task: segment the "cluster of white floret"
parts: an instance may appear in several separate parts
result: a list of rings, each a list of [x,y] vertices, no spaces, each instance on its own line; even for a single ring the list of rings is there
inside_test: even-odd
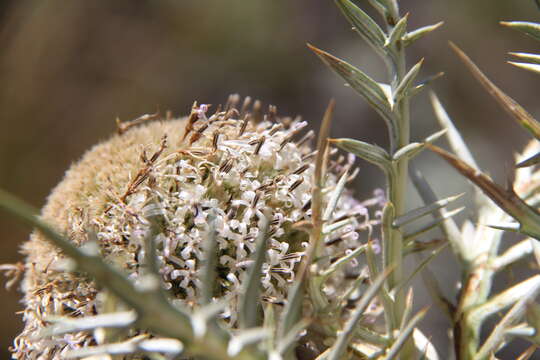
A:
[[[201,289],[201,266],[206,257],[204,243],[211,229],[215,229],[218,257],[215,298],[230,297],[229,306],[222,315],[231,326],[235,326],[241,286],[250,265],[263,218],[268,215],[267,250],[262,277],[262,301],[284,305],[287,292],[306,249],[309,236],[304,227],[311,221],[311,198],[315,153],[309,144],[314,132],[299,133],[308,124],[300,119],[277,118],[274,106],[263,116],[257,102],[251,110],[238,110],[231,104],[209,116],[207,105],[195,106],[188,118],[153,123],[131,129],[94,148],[71,170],[49,199],[50,204],[44,210],[45,219],[56,201],[64,201],[66,205],[60,210],[66,221],[57,225],[78,243],[85,242],[84,229],[91,229],[96,232],[102,254],[110,262],[124,268],[135,283],[143,278],[145,250],[143,239],[150,226],[149,217],[159,217],[161,232],[155,239],[163,287],[184,304],[195,306]],[[47,256],[48,266],[43,270],[26,274],[26,329],[18,340],[18,350],[21,356],[44,351],[43,347],[56,348],[55,353],[87,343],[88,337],[83,336],[77,340],[62,338],[54,342],[32,341],[26,335],[44,325],[32,307],[40,307],[59,315],[62,306],[77,310],[76,316],[91,315],[101,311],[95,294],[85,294],[84,306],[78,291],[92,289],[91,283],[76,276],[65,278],[54,265],[63,258],[57,249],[55,253]],[[358,232],[370,226],[367,207],[380,204],[383,200],[380,196],[362,203],[354,200],[346,191],[327,224],[337,224],[325,237],[324,255],[329,263],[358,247],[360,243]],[[353,158],[334,154],[323,191],[326,202],[341,175],[354,177]],[[47,245],[39,234],[35,234],[26,249],[29,257],[27,265],[44,256],[32,252]],[[92,174],[85,173],[87,164],[113,149],[121,154],[91,167]],[[47,289],[45,285],[57,282],[62,276],[66,290],[75,293],[65,297],[58,296],[59,289]],[[340,291],[336,287],[344,276],[341,272],[325,291],[329,295]],[[44,302],[56,302],[52,308]],[[139,143],[146,135],[147,141]]]

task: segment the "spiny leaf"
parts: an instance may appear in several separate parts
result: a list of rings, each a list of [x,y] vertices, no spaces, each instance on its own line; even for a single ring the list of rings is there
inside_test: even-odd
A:
[[[319,275],[323,281],[325,280],[336,271],[364,252],[366,251],[367,245],[361,245],[346,255],[341,257],[335,261]]]
[[[394,153],[391,159],[395,162],[399,161],[404,158],[411,159],[417,155],[426,148],[426,144],[430,144],[438,139],[446,133],[446,129],[442,130],[437,132],[427,137],[424,141],[420,143],[414,142],[404,146]]]
[[[71,350],[64,355],[66,359],[78,358],[93,359],[104,359],[111,358],[110,355],[125,355],[145,353],[162,353],[174,357],[178,356],[183,352],[184,348],[183,344],[179,341],[175,339],[165,338],[148,338],[149,335],[140,335],[123,342],[94,346],[87,346],[82,348]],[[101,355],[105,355],[105,357],[98,357]]]
[[[536,64],[540,64],[540,54],[527,53],[519,52],[510,52],[509,54],[523,61]]]
[[[397,356],[407,340],[411,335],[417,325],[425,316],[427,314],[428,308],[424,308],[417,313],[410,321],[405,328],[401,331],[396,339],[392,345],[388,350],[383,360],[390,360],[397,359],[396,355]]]
[[[540,275],[535,275],[492,297],[486,302],[476,307],[470,311],[470,323],[481,323],[490,316],[507,308],[514,305],[518,301],[527,299],[532,301],[536,297],[540,290]]]
[[[510,64],[520,68],[534,72],[540,74],[540,65],[538,64],[533,64],[518,62],[507,62]]]
[[[521,320],[526,309],[528,298],[525,297],[515,303],[512,307],[496,325],[489,336],[482,345],[476,356],[480,359],[493,352],[496,352],[503,344],[505,340],[505,331],[511,326]]]
[[[528,238],[514,245],[508,249],[503,253],[492,260],[492,266],[495,271],[499,271],[504,270],[505,267],[520,260],[533,253],[533,244],[538,241]]]
[[[517,164],[516,165],[517,168],[527,167],[535,165],[539,163],[540,163],[540,153],[538,153],[522,161]]]
[[[46,337],[63,335],[69,333],[92,330],[99,328],[125,328],[134,324],[137,319],[136,313],[133,311],[109,313],[93,316],[88,316],[81,318],[59,317],[48,317],[44,320],[53,324],[40,330],[37,334],[33,335],[33,339],[40,339]]]
[[[434,203],[438,199],[431,187],[420,171],[418,170],[414,163],[409,164],[409,175],[424,204]],[[454,220],[450,218],[442,223],[440,226],[442,231],[453,247],[455,254],[461,254],[461,233]],[[438,216],[444,217],[446,213],[446,209],[442,208],[438,212]]]
[[[540,40],[540,24],[532,22],[514,21],[501,21],[500,24],[507,27],[520,31],[532,37],[537,40]]]
[[[422,80],[416,85],[409,90],[408,94],[411,98],[415,96],[419,93],[425,88],[433,82],[438,79],[444,76],[444,72],[439,72],[426,78]]]
[[[424,225],[419,229],[411,233],[404,235],[404,241],[408,242],[413,240],[422,234],[438,226],[443,222],[461,212],[465,208],[463,207],[447,212],[442,216],[437,217],[432,220],[425,225]]]
[[[293,348],[294,345],[299,337],[299,334],[303,331],[308,327],[310,323],[308,319],[301,319],[289,332],[286,336],[278,341],[277,348],[278,353],[285,355],[289,349]]]
[[[264,328],[253,328],[251,329],[243,330],[236,333],[234,337],[230,340],[227,351],[227,355],[233,357],[237,355],[246,347],[260,342],[268,338],[271,334],[269,330]]]
[[[330,220],[335,209],[337,205],[339,199],[344,189],[345,184],[346,184],[349,173],[348,171],[345,171],[343,175],[340,178],[334,189],[330,195],[326,208],[324,212],[322,220],[324,221],[328,221]]]
[[[439,255],[441,251],[447,247],[448,243],[444,243],[436,249],[432,251],[430,255],[425,258],[413,271],[411,274],[393,289],[392,288],[392,293],[397,293],[409,285],[409,283],[413,280],[415,276],[419,273],[433,260]]]
[[[473,156],[465,142],[438,98],[434,92],[429,92],[431,103],[437,119],[442,128],[447,129],[447,137],[453,151],[462,159],[476,169],[479,169]]]
[[[395,227],[400,227],[420,218],[427,215],[435,212],[461,197],[463,193],[458,195],[439,200],[433,203],[410,211],[405,214],[398,217],[393,221],[392,225]]]
[[[349,0],[336,0],[337,5],[351,24],[353,25],[355,31],[378,53],[384,58],[385,54],[384,46],[386,39],[386,35],[375,21],[361,9]]]
[[[202,266],[201,273],[202,274],[201,281],[202,286],[200,300],[201,304],[204,305],[209,304],[212,300],[216,276],[216,271],[218,254],[216,237],[215,220],[215,214],[212,212],[208,218],[208,233],[203,243],[205,258]]]
[[[381,147],[357,140],[344,138],[339,139],[330,139],[331,143],[344,150],[354,154],[371,163],[378,166],[387,173],[391,173],[393,170],[389,154]]]
[[[539,239],[540,237],[540,214],[517,196],[513,190],[507,190],[494,183],[488,176],[477,170],[458,158],[442,149],[433,145],[427,145],[428,148],[443,158],[459,172],[477,186],[492,200],[502,209],[517,220],[521,225],[520,232]]]
[[[326,52],[308,44],[308,46],[322,61],[339,75],[356,91],[364,98],[385,121],[391,134],[390,139],[394,144],[398,141],[396,137],[398,126],[397,120],[392,111],[391,105],[385,93],[379,84],[360,70],[346,62]]]
[[[386,17],[387,9],[388,8],[384,5],[385,1],[377,0],[368,0],[368,1],[372,6],[374,8],[384,17]]]
[[[367,307],[379,291],[379,289],[383,286],[384,282],[393,269],[389,268],[377,277],[365,292],[357,304],[345,326],[339,334],[328,358],[328,360],[339,360],[345,352],[354,334],[354,331],[357,325],[364,313]]]
[[[405,298],[405,303],[403,315],[401,321],[400,330],[402,331],[405,326],[408,322],[411,313],[413,309],[413,299],[414,293],[412,288],[409,288],[409,289]]]
[[[435,24],[422,27],[413,31],[409,32],[403,36],[402,40],[404,45],[407,46],[411,45],[413,43],[428,34],[437,29],[445,23],[441,21]]]
[[[414,65],[404,77],[396,89],[394,93],[394,104],[398,103],[405,96],[406,96],[413,85],[413,83],[417,76],[419,72],[424,61],[422,58],[418,63]]]
[[[450,44],[453,49],[468,68],[476,79],[478,80],[491,96],[495,98],[500,105],[524,128],[534,136],[535,138],[540,139],[540,125],[527,111],[490,81],[465,53],[454,44],[450,42]]]
[[[534,354],[538,347],[537,345],[532,345],[528,348],[521,354],[519,356],[516,360],[527,360],[531,359],[532,355]]]
[[[254,262],[250,267],[243,290],[242,295],[239,317],[240,327],[244,329],[254,327],[258,325],[258,318],[259,302],[262,268],[266,254],[268,235],[268,213],[262,218],[262,224],[257,237],[257,246],[254,255]]]
[[[385,47],[394,46],[398,45],[397,44],[399,40],[400,42],[403,36],[404,36],[406,32],[407,22],[409,14],[407,13],[406,15],[401,18],[393,28],[385,42]]]
[[[531,301],[527,304],[526,315],[527,323],[535,329],[535,335],[533,339],[532,339],[537,345],[540,344],[540,305]]]

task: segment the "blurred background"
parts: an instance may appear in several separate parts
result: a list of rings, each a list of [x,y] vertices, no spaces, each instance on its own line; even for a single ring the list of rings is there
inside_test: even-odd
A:
[[[330,0],[226,0],[104,0],[82,1],[0,0],[0,187],[41,208],[52,187],[61,180],[64,171],[92,145],[115,132],[115,117],[128,120],[156,110],[171,110],[177,117],[186,114],[194,100],[214,104],[223,103],[231,92],[259,98],[266,104],[276,104],[280,114],[301,115],[316,127],[330,98],[335,97],[338,103],[331,135],[354,137],[384,146],[388,143],[383,123],[371,109],[308,51],[304,43],[309,42],[351,62],[381,81],[385,81],[383,65],[354,32]],[[508,51],[538,51],[538,42],[497,25],[500,20],[540,20],[540,11],[532,0],[407,0],[402,2],[403,13],[410,12],[410,29],[444,20],[445,26],[411,47],[408,54],[411,63],[426,57],[423,78],[443,70],[447,75],[433,85],[482,166],[500,182],[504,181],[511,168],[513,154],[521,149],[528,138],[479,86],[449,49],[447,43],[452,40],[464,49],[492,79],[532,113],[539,115],[538,89],[540,85],[539,77],[506,64]],[[0,294],[0,357],[8,358],[8,348],[21,326],[19,295],[15,290],[7,291],[1,286]],[[426,153],[418,165],[426,174],[440,197],[471,190],[457,175],[438,159]],[[12,263],[23,260],[18,253],[19,246],[27,239],[29,232],[10,217],[0,213],[0,263]],[[413,139],[421,139],[438,129],[425,92],[413,102]],[[444,354],[448,349],[447,336],[448,322],[433,309],[423,325]],[[357,183],[358,197],[370,196],[374,188],[382,185],[379,171],[363,163]],[[451,260],[440,260],[433,269],[452,298],[458,272]],[[420,283],[415,297],[418,306],[430,303]],[[411,201],[417,201],[416,193],[411,189]]]

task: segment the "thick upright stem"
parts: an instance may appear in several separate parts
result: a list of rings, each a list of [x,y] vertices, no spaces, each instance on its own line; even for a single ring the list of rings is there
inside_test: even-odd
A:
[[[394,217],[402,215],[405,211],[405,203],[408,174],[408,158],[402,157],[395,165],[395,170],[394,175],[390,177],[388,184],[388,193],[389,201],[394,205]],[[391,229],[389,239],[384,239],[388,248],[387,253],[385,266],[393,266],[394,270],[389,277],[387,284],[389,290],[391,290],[401,283],[403,279],[403,237],[400,229]],[[396,114],[399,120],[399,127],[397,130],[397,136],[398,142],[391,150],[393,154],[397,150],[409,144],[410,140],[410,108],[408,96],[404,96],[402,100],[396,105]],[[394,91],[407,73],[405,52],[400,42],[397,42],[395,52],[396,56],[395,61],[395,65],[390,71],[391,82],[392,90]],[[402,290],[395,294],[392,327],[392,331],[399,330],[405,307],[405,294]],[[415,359],[415,348],[412,339],[405,344],[401,359]],[[388,19],[391,23],[388,24],[390,28],[397,22],[399,15],[396,3],[395,13],[392,19]]]

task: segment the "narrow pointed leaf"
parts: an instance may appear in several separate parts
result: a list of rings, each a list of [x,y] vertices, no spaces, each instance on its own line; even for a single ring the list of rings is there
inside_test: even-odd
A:
[[[497,324],[482,345],[477,355],[478,358],[482,358],[493,352],[494,354],[501,346],[505,340],[505,333],[508,328],[522,319],[526,309],[527,303],[530,299],[525,297],[515,303],[512,307]]]
[[[318,276],[321,276],[323,280],[327,279],[329,276],[342,267],[361,254],[366,251],[367,245],[360,245],[354,250],[335,261]]]
[[[385,53],[384,46],[386,39],[386,35],[376,22],[368,15],[351,1],[349,0],[336,0],[337,5],[348,20],[353,26],[355,31],[378,53],[384,57]]]
[[[540,74],[540,64],[534,64],[518,62],[507,62],[510,64],[517,67],[530,71]]]
[[[421,59],[418,63],[414,65],[404,77],[401,82],[398,86],[394,94],[394,103],[397,103],[403,99],[403,97],[407,95],[410,89],[411,89],[425,59]]]
[[[400,227],[411,222],[436,211],[456,200],[464,194],[458,194],[460,195],[453,196],[443,199],[437,201],[429,205],[424,206],[410,211],[403,215],[398,217],[394,220],[392,225],[395,227]]]
[[[123,342],[117,343],[107,344],[96,346],[89,346],[68,351],[63,358],[70,359],[78,358],[79,359],[108,359],[112,355],[125,355],[156,352],[166,354],[170,357],[171,355],[175,357],[179,355],[183,352],[184,348],[183,344],[179,341],[175,339],[165,338],[160,338],[144,339],[147,335],[143,335]],[[108,357],[100,357],[100,355],[104,355]]]
[[[125,328],[134,324],[137,319],[136,313],[133,311],[128,311],[126,312],[109,313],[93,316],[87,316],[83,318],[77,318],[61,317],[57,318],[53,317],[49,317],[45,319],[48,322],[53,324],[43,329],[35,335],[35,339],[38,339],[51,336],[57,336],[76,332],[92,330],[99,328]]]
[[[532,340],[538,345],[540,344],[540,305],[532,301],[527,304],[526,315],[526,319],[528,324],[535,329],[535,334]]]
[[[392,111],[391,105],[386,95],[379,84],[360,70],[346,62],[326,52],[308,44],[308,46],[322,61],[339,75],[356,91],[363,97],[386,122],[391,135],[391,141],[396,141],[395,135],[398,128],[398,124],[395,116]]]
[[[417,265],[413,272],[405,279],[392,290],[393,293],[397,293],[409,285],[416,275],[422,271],[427,265],[439,255],[441,251],[447,247],[448,243],[444,243],[436,249],[432,251],[430,255],[423,259],[421,263]]]
[[[540,267],[540,243],[538,240],[532,239],[531,240],[531,244],[533,249],[533,253],[538,266]]]
[[[404,158],[411,159],[418,155],[421,151],[425,149],[426,144],[435,142],[438,139],[445,134],[448,130],[444,129],[428,137],[421,143],[411,143],[399,149],[393,156],[393,161],[397,162]]]
[[[528,348],[521,354],[519,356],[516,360],[529,360],[536,351],[538,347],[538,345],[532,345]]]
[[[539,163],[540,163],[540,153],[538,153],[522,161],[517,164],[516,165],[517,168],[527,167],[535,165]]]
[[[458,130],[434,92],[430,92],[430,99],[437,119],[442,128],[447,129],[447,137],[453,151],[464,161],[469,164],[475,169],[479,169],[475,160]]]
[[[488,317],[506,309],[522,299],[528,299],[532,301],[538,294],[540,291],[540,275],[535,275],[494,296],[485,303],[476,307],[470,311],[470,320],[474,323],[480,323]]]
[[[424,308],[417,313],[410,321],[405,328],[401,331],[396,339],[390,348],[385,355],[384,360],[393,360],[398,359],[398,355],[405,343],[412,334],[414,330],[418,324],[425,316],[427,314],[428,308]]]
[[[339,360],[346,351],[349,344],[354,334],[354,331],[358,323],[362,317],[366,309],[376,295],[378,294],[379,290],[383,285],[386,279],[393,269],[389,268],[383,273],[378,276],[369,287],[358,302],[356,306],[342,331],[339,334],[328,358],[328,360]]]
[[[215,216],[212,212],[208,219],[208,223],[209,227],[207,235],[203,245],[204,247],[205,260],[204,260],[201,273],[202,273],[201,281],[202,285],[201,294],[201,304],[204,305],[209,304],[212,300],[216,276],[216,270],[218,259],[218,255],[215,225]]]
[[[472,61],[462,50],[452,43],[450,43],[453,49],[468,68],[473,75],[494,99],[502,106],[504,110],[514,118],[518,124],[532,134],[535,138],[540,139],[540,125],[537,120],[532,117],[527,111],[490,81],[487,77]]]
[[[271,336],[271,332],[267,329],[263,328],[254,328],[250,329],[244,330],[235,334],[235,335],[229,342],[227,353],[228,356],[233,357],[237,355],[246,347],[260,342],[266,339]]]
[[[384,17],[386,17],[387,9],[388,8],[384,5],[384,1],[376,0],[368,0],[368,1],[374,9],[375,9]]]
[[[530,63],[536,64],[540,64],[540,54],[527,53],[519,52],[510,52],[509,54],[525,62]]]
[[[505,267],[518,261],[532,254],[533,252],[533,242],[537,241],[529,238],[519,242],[508,249],[500,255],[494,258],[492,263],[495,271],[500,271],[505,269]]]
[[[502,25],[519,31],[534,38],[535,39],[540,41],[540,24],[532,22],[514,21],[507,22],[503,21],[499,23]]]
[[[401,18],[393,28],[391,32],[386,40],[385,45],[385,47],[392,46],[396,46],[398,41],[401,41],[402,37],[405,35],[407,26],[407,22],[409,14],[407,14]]]
[[[442,26],[445,23],[441,21],[441,22],[435,24],[422,27],[413,31],[409,32],[403,36],[402,40],[405,46],[408,46],[428,34]]]
[[[435,218],[419,229],[411,233],[405,235],[404,238],[405,241],[408,242],[413,240],[422,234],[438,226],[443,222],[452,217],[456,215],[465,209],[465,206],[457,209],[447,212],[442,216]]]
[[[413,184],[417,190],[424,203],[427,204],[436,202],[438,199],[431,187],[420,171],[418,170],[414,163],[409,164],[409,175]],[[456,254],[461,254],[461,233],[454,220],[451,218],[441,224],[440,227],[442,231],[451,244]],[[438,212],[439,217],[444,217],[447,212],[443,207]]]
[[[240,327],[246,329],[258,326],[258,316],[261,281],[262,267],[266,255],[268,236],[268,220],[266,215],[263,219],[263,224],[259,232],[257,239],[257,246],[254,255],[254,262],[250,268],[244,285],[243,296],[241,302],[239,317]]]
[[[403,330],[408,321],[410,316],[413,309],[413,289],[409,288],[405,299],[405,303],[403,315],[401,321],[400,330]]]
[[[494,229],[505,231],[516,232],[520,232],[521,228],[520,224],[516,222],[510,222],[508,223],[488,224],[486,224],[486,226]]]
[[[294,345],[299,337],[299,334],[306,329],[309,325],[309,321],[306,319],[302,319],[294,326],[284,338],[280,339],[277,345],[277,349],[279,354],[285,355]]]
[[[496,184],[486,175],[467,164],[453,155],[440,148],[433,145],[426,145],[431,150],[447,161],[453,167],[464,176],[477,186],[492,200],[502,209],[517,220],[521,225],[520,232],[536,238],[540,238],[540,214],[517,196],[514,191],[505,189]]]
[[[330,220],[335,209],[337,205],[339,199],[344,189],[349,174],[346,170],[339,180],[331,194],[327,205],[323,215],[323,221],[328,221]]]
[[[446,74],[444,72],[440,72],[438,73],[430,76],[422,80],[416,85],[409,90],[408,94],[410,97],[414,97],[429,85],[436,80],[440,78]]]
[[[380,167],[384,171],[388,173],[393,171],[390,156],[383,148],[362,141],[351,139],[344,138],[340,139],[330,139],[330,142],[334,144],[338,147],[344,150],[354,154],[371,163]]]

